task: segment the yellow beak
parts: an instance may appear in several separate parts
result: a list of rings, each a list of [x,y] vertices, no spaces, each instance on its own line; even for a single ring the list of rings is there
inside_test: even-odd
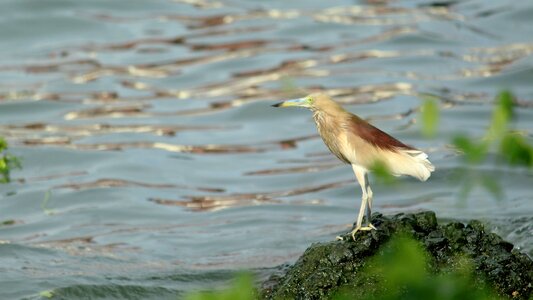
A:
[[[274,107],[290,107],[294,106],[299,107],[307,107],[308,105],[308,104],[305,98],[297,98],[299,99],[294,99],[285,101],[272,105]]]

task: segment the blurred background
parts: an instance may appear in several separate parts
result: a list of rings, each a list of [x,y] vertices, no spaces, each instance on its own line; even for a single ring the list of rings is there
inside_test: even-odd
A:
[[[438,169],[425,184],[407,177],[391,185],[371,177],[375,211],[387,214],[433,209],[442,220],[481,219],[493,230],[531,256],[533,252],[533,217],[532,174],[524,167],[513,168],[490,159],[465,167],[465,162],[449,143],[458,133],[477,139],[484,136],[492,116],[494,97],[502,89],[510,89],[516,95],[514,128],[531,142],[533,123],[533,1],[464,1],[325,1],[177,0],[135,1],[4,0],[0,6],[0,133],[10,145],[10,152],[22,159],[22,169],[13,171],[11,183],[0,186],[0,294],[4,299],[39,298],[45,290],[61,289],[66,296],[172,299],[185,291],[223,284],[235,270],[252,269],[264,279],[280,264],[294,261],[311,242],[327,241],[349,230],[357,215],[361,194],[351,169],[341,164],[322,144],[308,110],[270,108],[271,104],[320,90],[329,94],[350,110],[401,140],[424,150]],[[429,139],[422,134],[419,109],[426,98],[435,99],[440,113],[435,137]],[[467,177],[489,176],[482,185],[463,180]]]

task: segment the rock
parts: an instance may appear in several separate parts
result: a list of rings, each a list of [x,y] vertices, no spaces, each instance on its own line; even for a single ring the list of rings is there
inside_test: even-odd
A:
[[[376,283],[371,280],[361,279],[361,272],[368,260],[393,236],[406,232],[420,242],[429,254],[431,272],[435,274],[446,273],[453,269],[457,257],[466,256],[471,262],[475,281],[492,286],[498,294],[514,299],[529,299],[532,293],[533,271],[533,262],[529,257],[513,249],[513,245],[505,241],[496,234],[486,232],[482,223],[476,220],[470,221],[467,225],[457,222],[439,225],[434,212],[427,211],[414,214],[400,214],[390,217],[379,214],[373,214],[372,223],[379,229],[358,233],[354,242],[349,234],[343,236],[343,241],[336,241],[312,244],[303,254],[293,266],[288,267],[284,276],[277,275],[268,280],[268,285],[263,285],[262,298],[267,299],[327,299],[348,287],[356,286],[367,291],[377,290]]]

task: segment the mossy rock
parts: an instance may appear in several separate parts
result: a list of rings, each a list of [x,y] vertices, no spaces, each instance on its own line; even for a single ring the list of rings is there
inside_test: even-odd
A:
[[[470,221],[467,225],[457,222],[438,225],[435,212],[427,211],[413,214],[400,214],[390,217],[375,213],[372,217],[372,223],[379,229],[357,233],[355,242],[349,234],[343,236],[343,240],[314,244],[309,247],[293,266],[288,267],[284,275],[272,277],[263,285],[262,298],[267,299],[329,299],[345,290],[350,289],[354,300],[380,289],[379,283],[363,274],[365,267],[382,246],[393,237],[402,234],[408,234],[418,241],[427,252],[429,257],[428,267],[433,274],[445,274],[456,269],[457,257],[465,257],[469,259],[475,282],[482,286],[488,285],[501,296],[517,299],[530,299],[532,291],[533,273],[533,262],[528,256],[513,249],[513,245],[494,233],[486,232],[482,223],[478,221]]]

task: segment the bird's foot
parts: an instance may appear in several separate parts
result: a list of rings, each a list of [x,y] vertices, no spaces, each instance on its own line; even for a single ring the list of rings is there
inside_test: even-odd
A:
[[[377,230],[377,228],[373,225],[370,223],[364,228],[370,228],[365,230]]]
[[[355,234],[359,231],[364,231],[377,230],[375,226],[370,223],[368,225],[363,227],[364,226],[358,226],[351,231],[351,235],[353,240],[355,241]]]

